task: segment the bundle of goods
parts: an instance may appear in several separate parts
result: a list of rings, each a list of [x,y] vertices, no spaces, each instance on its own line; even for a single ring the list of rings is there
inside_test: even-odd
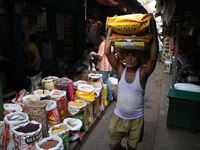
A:
[[[57,107],[57,105],[56,101],[50,100],[43,100],[44,103],[45,101],[47,105],[46,108],[46,114],[48,122],[48,125],[51,126],[61,123],[61,122],[59,114]]]
[[[88,84],[88,82],[83,80],[79,80],[75,82],[73,82],[74,89],[77,89],[78,85],[87,84]]]
[[[50,90],[50,91],[55,89],[54,83],[54,79],[55,80],[59,78],[55,76],[49,76],[44,78],[43,78],[41,82],[43,87],[44,88]]]
[[[42,133],[44,137],[47,137],[48,135],[48,123],[46,113],[46,104],[47,106],[46,102],[38,100],[39,101],[31,100],[27,100],[29,101],[25,101],[24,104],[25,113],[27,113],[30,119],[30,120],[34,120],[42,124]]]
[[[111,44],[118,50],[139,50],[143,51],[145,50],[149,50],[151,46],[151,42],[152,36],[149,32],[149,24],[151,17],[149,14],[130,14],[128,15],[124,15],[112,17],[107,17],[107,27],[112,29],[113,32],[111,38]]]
[[[63,77],[64,78],[59,78],[55,80],[54,81],[55,89],[59,90],[63,90],[66,91],[68,100],[72,101],[74,100],[74,96],[73,81],[71,79]]]
[[[78,86],[75,94],[75,98],[78,99],[86,100],[90,102],[93,102],[95,100],[95,96],[94,87],[90,85],[84,84],[82,85],[80,85]]]
[[[99,74],[92,73],[88,74],[87,82],[95,88],[102,88],[102,83],[103,85],[102,80],[102,74]]]
[[[67,116],[67,102],[66,95],[66,91],[62,90],[52,90],[49,95],[50,96],[50,100],[52,100],[56,101],[57,105],[57,107],[60,117],[61,121],[63,121]]]

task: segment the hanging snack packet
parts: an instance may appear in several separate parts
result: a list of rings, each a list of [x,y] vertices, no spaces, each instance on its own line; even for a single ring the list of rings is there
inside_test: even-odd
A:
[[[62,138],[64,146],[65,149],[68,150],[69,150],[69,128],[63,123],[50,127],[48,132],[49,134],[49,136],[56,135],[57,135]]]
[[[50,100],[52,100],[56,101],[57,105],[57,107],[59,114],[61,122],[67,117],[67,104],[66,95],[66,91],[62,90],[52,90],[49,95],[50,96]]]
[[[50,100],[44,100],[42,101],[47,103],[46,109],[46,113],[48,121],[49,126],[53,126],[54,125],[59,124],[61,123],[59,113],[57,109],[57,106],[56,101]]]
[[[33,121],[31,121],[25,124],[21,124],[11,129],[14,134],[15,150],[35,150],[35,144],[42,140],[42,126],[39,122]]]
[[[22,112],[13,112],[15,113],[10,113],[5,116],[4,119],[4,128],[3,145],[3,150],[10,150],[14,148],[14,144],[13,133],[11,130],[11,128],[20,124],[23,124],[28,122],[29,120],[29,118],[27,114]]]
[[[51,150],[64,150],[63,144],[63,140],[57,135],[52,135],[52,136],[42,139],[40,142],[36,143],[35,148],[35,150],[48,150],[46,149]]]
[[[45,102],[41,101],[36,101],[28,100],[30,101],[26,101],[24,102],[25,108],[25,113],[27,113],[31,121],[32,120],[36,121],[42,124],[42,133],[43,137],[47,137],[48,135],[48,125],[46,113],[46,106],[47,104]]]

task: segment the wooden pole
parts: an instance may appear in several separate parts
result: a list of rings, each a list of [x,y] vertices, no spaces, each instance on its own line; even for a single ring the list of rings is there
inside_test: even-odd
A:
[[[173,74],[172,83],[172,88],[174,88],[174,85],[176,81],[177,69],[177,60],[179,45],[180,31],[180,23],[177,23],[176,26],[176,38],[175,53],[174,66],[173,65],[174,69],[172,70],[174,70]]]
[[[0,79],[0,121],[3,121],[3,113],[4,109],[3,108],[3,98],[2,94],[3,96],[2,89],[2,81]]]

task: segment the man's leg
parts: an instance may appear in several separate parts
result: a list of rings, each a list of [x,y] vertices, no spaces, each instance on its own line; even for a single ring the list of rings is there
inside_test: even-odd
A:
[[[128,142],[127,140],[127,144],[128,150],[136,150],[136,149],[131,147]]]
[[[121,146],[121,142],[120,142],[116,144],[109,144],[110,149],[113,150],[126,150],[126,148],[124,148]]]

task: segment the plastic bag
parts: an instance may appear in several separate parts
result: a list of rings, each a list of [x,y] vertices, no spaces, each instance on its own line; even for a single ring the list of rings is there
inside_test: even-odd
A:
[[[196,92],[200,93],[200,86],[198,85],[193,84],[189,83],[176,83],[174,86],[175,89],[187,91]]]

